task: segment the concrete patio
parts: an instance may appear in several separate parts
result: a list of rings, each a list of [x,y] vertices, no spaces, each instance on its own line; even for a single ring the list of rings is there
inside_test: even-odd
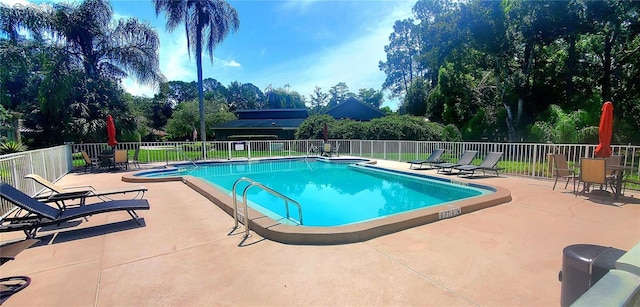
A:
[[[329,305],[352,306],[559,306],[561,285],[557,277],[562,263],[562,249],[571,244],[588,243],[628,250],[640,241],[640,192],[627,190],[615,203],[611,198],[574,196],[571,189],[551,188],[554,182],[502,175],[468,180],[509,188],[513,198],[512,202],[358,243],[327,246],[286,245],[263,239],[254,233],[241,247],[242,231],[231,232],[234,219],[180,181],[144,184],[149,190],[145,196],[151,204],[151,210],[138,212],[145,222],[140,227],[124,212],[96,215],[65,228],[44,230],[38,233],[39,243],[1,267],[0,277],[24,275],[32,278],[31,286],[7,299],[4,306],[272,306]],[[91,184],[97,188],[120,187],[134,184],[121,182],[122,172],[93,174],[71,173],[57,183],[66,186]],[[25,238],[21,232],[0,233],[2,243]],[[379,161],[381,166],[409,170],[407,163]],[[435,174],[433,170],[415,170],[415,172]]]

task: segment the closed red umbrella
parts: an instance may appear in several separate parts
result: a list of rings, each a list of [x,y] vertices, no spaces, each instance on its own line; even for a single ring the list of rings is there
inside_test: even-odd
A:
[[[117,145],[116,134],[116,130],[114,121],[111,115],[108,115],[107,118],[106,125],[107,123],[108,145],[113,148]]]
[[[603,105],[602,109],[602,113],[599,126],[599,143],[595,150],[595,156],[603,158],[611,156],[612,152],[610,144],[612,139],[613,125],[613,104],[609,101]]]

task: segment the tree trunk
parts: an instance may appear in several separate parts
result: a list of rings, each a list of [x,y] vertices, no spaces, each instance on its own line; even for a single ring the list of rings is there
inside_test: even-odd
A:
[[[565,97],[570,100],[573,96],[574,88],[573,77],[575,73],[575,68],[577,60],[576,45],[576,36],[572,34],[569,38],[569,44],[568,55],[566,65],[566,77]]]
[[[511,108],[505,99],[504,92],[502,96],[503,103],[502,101],[502,103],[507,113],[507,117],[505,118],[505,122],[507,126],[508,130],[507,129],[508,135],[508,142],[512,142],[516,141],[517,138],[515,126],[515,122]]]
[[[202,33],[200,29],[198,29],[196,35],[196,51],[197,71],[198,93],[199,111],[200,131],[201,141],[203,142],[202,147],[202,156],[204,160],[206,157],[205,153],[206,151],[206,136],[205,113],[204,105],[203,84],[202,59]]]
[[[602,97],[603,101],[610,101],[612,98],[611,80],[612,70],[612,46],[614,39],[614,34],[610,34],[605,36],[603,62],[603,72],[601,81],[602,93]]]

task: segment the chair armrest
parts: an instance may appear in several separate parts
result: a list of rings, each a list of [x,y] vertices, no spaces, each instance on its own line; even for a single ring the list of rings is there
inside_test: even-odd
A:
[[[94,190],[94,191],[96,190],[93,186],[87,185],[85,186],[78,186],[64,187],[65,190],[68,190],[68,192],[82,192],[80,191],[75,191],[73,190],[85,189],[82,191],[87,191],[87,189]]]
[[[85,198],[89,196],[91,192],[92,191],[83,190],[85,191],[76,191],[72,192],[60,193],[52,195],[47,198],[46,199],[47,202],[56,201],[73,200],[71,199]]]
[[[556,174],[559,171],[567,171],[573,174],[576,174],[576,170],[574,169],[567,169],[559,168],[555,168],[554,171]]]

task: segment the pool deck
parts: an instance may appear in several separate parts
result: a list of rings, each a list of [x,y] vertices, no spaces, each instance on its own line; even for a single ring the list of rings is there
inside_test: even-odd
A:
[[[24,275],[32,278],[31,286],[7,299],[3,306],[279,306],[307,305],[324,306],[407,306],[558,306],[560,301],[558,273],[562,263],[562,249],[571,244],[588,243],[628,250],[640,241],[640,192],[627,190],[624,196],[614,202],[610,197],[575,195],[561,185],[552,191],[553,182],[502,175],[467,180],[484,184],[501,186],[511,191],[511,202],[357,243],[338,245],[287,245],[264,239],[255,234],[242,244],[242,231],[231,232],[234,220],[221,209],[180,181],[143,184],[149,189],[145,196],[151,204],[151,210],[138,212],[145,222],[140,227],[123,212],[96,215],[77,226],[38,232],[40,243],[28,249],[0,268],[0,277]],[[89,174],[75,173],[66,176],[57,183],[66,186],[93,184],[96,189],[140,185],[120,181],[127,172]],[[2,244],[25,237],[21,232],[0,233]],[[408,163],[378,161],[379,166],[409,170]],[[413,170],[418,173],[435,174],[435,170]]]

